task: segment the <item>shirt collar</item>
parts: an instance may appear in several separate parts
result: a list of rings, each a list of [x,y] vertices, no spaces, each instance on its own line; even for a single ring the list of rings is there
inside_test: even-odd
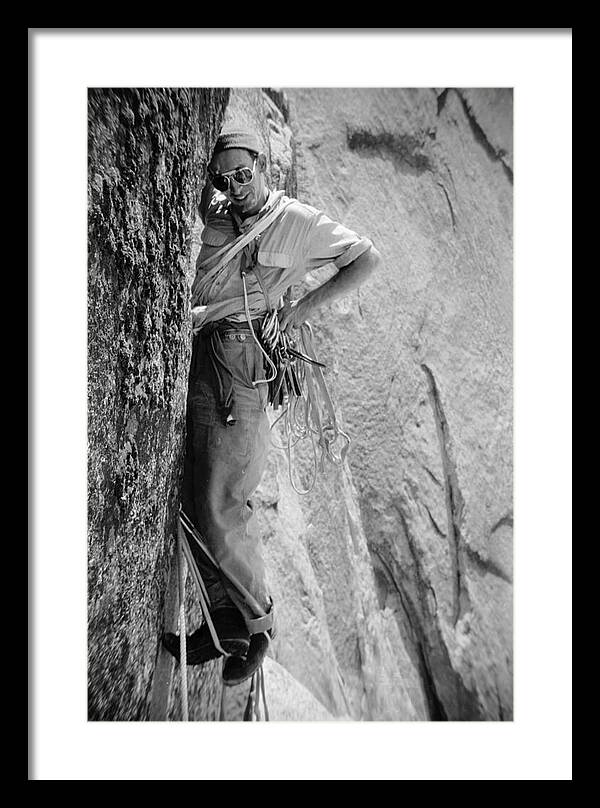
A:
[[[264,205],[255,215],[242,219],[239,216],[231,205],[230,211],[238,229],[242,232],[246,231],[254,225],[258,220],[264,216],[283,195],[283,191],[276,192],[271,189],[269,189],[268,195]]]

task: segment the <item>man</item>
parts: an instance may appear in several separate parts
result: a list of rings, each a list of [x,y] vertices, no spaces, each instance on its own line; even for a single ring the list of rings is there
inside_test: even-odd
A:
[[[219,136],[208,169],[209,180],[202,194],[201,213],[205,226],[192,289],[192,327],[194,336],[189,381],[187,417],[187,442],[182,509],[205,543],[215,565],[194,540],[190,544],[208,594],[211,619],[223,650],[228,655],[222,671],[225,684],[236,684],[250,677],[262,662],[273,633],[273,605],[266,585],[264,564],[250,500],[265,470],[270,443],[268,418],[269,382],[275,371],[260,336],[269,312],[284,333],[292,333],[319,307],[345,295],[363,283],[382,259],[368,238],[362,238],[313,207],[268,188],[266,157],[255,134],[230,128]],[[338,274],[298,300],[284,300],[284,294],[308,272],[333,262]],[[207,623],[187,638],[187,664],[198,664],[218,655]],[[168,633],[163,643],[178,659],[179,639]]]

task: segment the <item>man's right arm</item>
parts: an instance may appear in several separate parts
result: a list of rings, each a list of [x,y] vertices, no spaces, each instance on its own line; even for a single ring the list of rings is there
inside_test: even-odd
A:
[[[201,197],[199,207],[199,211],[202,222],[206,225],[206,216],[215,190],[209,178],[207,176],[206,182],[201,193]]]
[[[207,215],[216,190],[207,176],[206,182],[202,190],[199,208],[199,213],[203,224],[206,224]],[[192,308],[191,312],[192,318],[192,334],[197,334],[201,328],[206,318],[207,305],[200,305]]]

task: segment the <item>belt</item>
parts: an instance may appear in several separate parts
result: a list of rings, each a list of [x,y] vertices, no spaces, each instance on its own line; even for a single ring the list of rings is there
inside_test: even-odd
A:
[[[229,331],[221,333],[221,338],[226,341],[238,341],[242,342],[246,340],[251,338],[249,333],[247,333],[231,330],[233,331]]]
[[[237,322],[229,321],[225,319],[209,324],[206,328],[201,331],[207,336],[216,331],[223,340],[233,341],[236,340],[241,342],[251,338],[250,327],[247,322]],[[262,322],[262,318],[252,319],[252,326],[255,334],[260,334]]]

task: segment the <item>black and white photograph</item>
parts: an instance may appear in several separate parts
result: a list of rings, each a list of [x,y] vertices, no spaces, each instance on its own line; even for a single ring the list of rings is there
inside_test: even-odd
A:
[[[89,716],[91,720],[289,720],[500,721],[512,718],[512,92],[510,88],[101,89],[89,91]]]
[[[86,269],[81,279],[76,356],[84,371],[78,432],[79,560],[72,571],[77,589],[77,683],[73,718],[95,745],[130,732],[157,751],[155,736],[198,747],[198,769],[163,775],[138,753],[135,774],[120,773],[114,779],[240,779],[242,770],[216,773],[202,766],[202,747],[268,750],[277,732],[306,748],[319,733],[340,732],[368,749],[371,730],[398,732],[404,746],[442,724],[452,724],[466,750],[484,725],[519,731],[518,640],[534,598],[527,596],[532,517],[517,507],[534,475],[519,474],[515,404],[532,400],[518,381],[519,254],[514,242],[521,167],[518,145],[519,87],[507,71],[494,81],[453,82],[453,70],[435,72],[435,83],[370,80],[313,80],[286,81],[276,70],[228,82],[204,76],[199,63],[196,77],[154,71],[147,82],[127,68],[118,82],[96,70],[78,86],[76,122],[85,196],[78,214]],[[418,775],[374,753],[375,779],[450,779],[441,771]],[[503,773],[499,756],[493,777],[473,769],[452,779],[555,779]],[[346,763],[343,776],[321,770],[315,779],[364,779]],[[261,739],[237,735],[244,722],[260,725]],[[264,768],[243,779],[289,779]],[[231,40],[251,47],[253,28]],[[66,614],[67,592],[54,594]],[[69,779],[97,779],[76,769]],[[285,34],[265,38],[283,48]]]

